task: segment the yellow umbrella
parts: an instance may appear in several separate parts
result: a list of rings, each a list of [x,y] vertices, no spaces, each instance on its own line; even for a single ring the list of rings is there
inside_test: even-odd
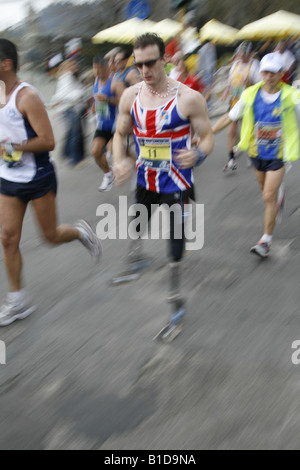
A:
[[[166,41],[174,37],[180,33],[183,29],[183,24],[167,18],[155,24],[153,24],[153,26],[149,32],[150,32],[158,34],[164,41]]]
[[[92,42],[96,44],[107,42],[122,44],[132,44],[138,36],[146,32],[151,30],[155,23],[149,20],[141,20],[137,18],[133,18],[128,20],[107,29],[101,31],[92,37]]]
[[[202,43],[207,40],[211,40],[216,43],[225,45],[234,43],[236,40],[236,36],[239,30],[228,25],[222,23],[217,20],[212,19],[201,28],[200,33],[200,39]]]
[[[184,44],[188,44],[192,43],[195,44],[195,48],[196,47],[200,45],[199,40],[199,35],[197,31],[197,28],[192,27],[188,27],[183,30],[180,36],[181,40],[183,43]]]
[[[293,35],[300,35],[300,15],[282,10],[280,10],[275,13],[265,17],[257,21],[251,23],[245,26],[238,32],[237,37],[239,39],[255,40],[272,39],[283,39]]]

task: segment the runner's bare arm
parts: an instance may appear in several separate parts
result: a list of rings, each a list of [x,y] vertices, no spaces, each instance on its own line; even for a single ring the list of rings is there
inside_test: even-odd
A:
[[[119,105],[119,116],[118,114],[116,129],[113,140],[113,158],[114,164],[118,164],[122,162],[126,156],[127,137],[131,132],[133,125],[133,119],[130,113],[132,105],[136,95],[136,91],[131,87],[126,89],[122,95]]]
[[[214,134],[215,134],[221,131],[230,125],[232,121],[229,116],[229,113],[227,113],[225,114],[219,118],[219,120],[213,125],[212,129]]]
[[[207,109],[207,105],[205,100],[201,94],[195,92],[195,95],[193,92],[193,97],[191,100],[190,112],[189,116],[191,123],[193,131],[200,137],[200,141],[199,150],[203,151],[207,156],[212,152],[214,145],[214,138],[210,121],[208,116]]]
[[[128,180],[131,176],[135,163],[133,159],[126,156],[127,148],[127,137],[132,131],[133,123],[133,119],[130,113],[133,102],[137,93],[136,91],[133,91],[133,86],[124,92],[121,98],[119,106],[119,115],[117,121],[116,133],[114,134],[112,151],[113,155],[113,170],[116,184],[121,184]]]
[[[185,168],[190,168],[196,165],[201,155],[206,156],[212,152],[214,145],[214,138],[210,121],[207,112],[207,106],[205,100],[202,95],[195,91],[185,87],[182,93],[180,101],[180,109],[184,116],[188,117],[190,120],[193,132],[197,134],[200,139],[196,149],[190,149],[192,150],[184,149],[178,151],[176,161],[180,168],[187,169]]]
[[[53,150],[55,146],[55,141],[51,124],[45,107],[36,91],[28,87],[21,90],[17,96],[17,107],[23,116],[28,120],[36,134],[36,136],[21,144],[14,145],[15,149],[25,152],[39,153]]]

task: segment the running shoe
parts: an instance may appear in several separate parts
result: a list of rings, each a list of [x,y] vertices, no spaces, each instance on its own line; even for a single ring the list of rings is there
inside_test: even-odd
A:
[[[74,227],[80,231],[81,235],[80,239],[79,239],[84,246],[89,252],[93,259],[99,264],[102,254],[102,250],[103,251],[101,242],[93,231],[90,225],[84,220],[80,219],[75,223]]]
[[[230,170],[234,171],[235,170],[237,169],[237,165],[236,160],[232,158],[228,162],[225,166],[223,170],[225,172],[229,171]]]
[[[36,310],[36,306],[31,305],[30,301],[27,299],[20,304],[16,305],[6,300],[2,306],[0,310],[0,327],[8,326],[15,321],[24,319],[34,312]]]
[[[256,254],[262,258],[267,258],[269,255],[271,244],[269,243],[264,242],[260,241],[255,246],[251,248],[250,252]]]
[[[113,182],[113,178],[111,173],[106,173],[108,174],[104,174],[103,180],[101,184],[98,189],[98,191],[103,192],[107,192],[111,190],[112,188]]]

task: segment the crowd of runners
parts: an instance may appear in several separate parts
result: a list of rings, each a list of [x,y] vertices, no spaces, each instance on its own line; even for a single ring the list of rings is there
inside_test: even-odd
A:
[[[175,236],[175,214],[170,210],[169,290],[167,297],[171,307],[170,319],[159,337],[170,339],[180,332],[185,311],[180,286],[181,261],[185,251],[184,229],[186,204],[195,198],[193,169],[203,163],[214,149],[214,135],[228,127],[228,157],[223,172],[237,172],[237,153],[248,152],[250,165],[255,171],[265,204],[264,233],[249,251],[263,258],[269,257],[275,223],[284,201],[283,180],[287,164],[299,158],[300,91],[292,85],[296,77],[298,65],[297,55],[282,40],[274,49],[269,43],[255,51],[250,42],[241,43],[231,58],[231,65],[221,100],[228,102],[229,110],[212,125],[209,116],[212,101],[217,59],[214,45],[208,41],[199,51],[200,69],[190,74],[183,52],[177,49],[171,57],[160,36],[146,33],[136,39],[131,56],[126,49],[115,48],[106,55],[97,54],[93,61],[94,82],[91,109],[96,116],[96,127],[90,151],[99,175],[99,192],[109,192],[115,184],[122,193],[122,186],[136,171],[135,203],[145,206],[150,219],[152,205],[178,206],[181,210],[180,237]],[[0,168],[0,214],[1,238],[8,283],[8,293],[0,312],[0,326],[6,326],[33,313],[35,308],[26,290],[22,275],[22,260],[20,245],[23,222],[28,203],[32,204],[43,235],[48,242],[56,245],[79,240],[97,262],[101,260],[102,244],[85,219],[80,219],[71,226],[56,224],[56,177],[50,154],[56,143],[45,106],[32,86],[18,80],[18,53],[14,43],[0,38],[0,79],[5,85],[5,95],[0,108],[1,163]],[[73,58],[69,58],[66,63],[55,62],[54,67],[64,67],[51,105],[61,107],[69,125],[66,155],[76,165],[83,159],[78,156],[81,110],[79,106],[82,98]],[[128,268],[123,278],[148,265],[141,244],[144,227],[137,224],[137,239],[128,244]],[[73,92],[71,101],[68,91],[71,87]]]

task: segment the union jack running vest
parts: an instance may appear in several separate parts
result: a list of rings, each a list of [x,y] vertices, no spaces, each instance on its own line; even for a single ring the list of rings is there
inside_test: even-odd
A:
[[[137,154],[137,184],[152,192],[159,193],[174,193],[187,190],[192,187],[194,182],[192,169],[179,169],[174,158],[177,150],[186,148],[191,149],[191,128],[190,121],[181,114],[178,105],[178,95],[179,83],[175,96],[162,106],[155,108],[144,108],[140,102],[140,92],[143,85],[138,85],[139,92],[132,106],[131,112],[134,122],[134,127],[133,131]]]

